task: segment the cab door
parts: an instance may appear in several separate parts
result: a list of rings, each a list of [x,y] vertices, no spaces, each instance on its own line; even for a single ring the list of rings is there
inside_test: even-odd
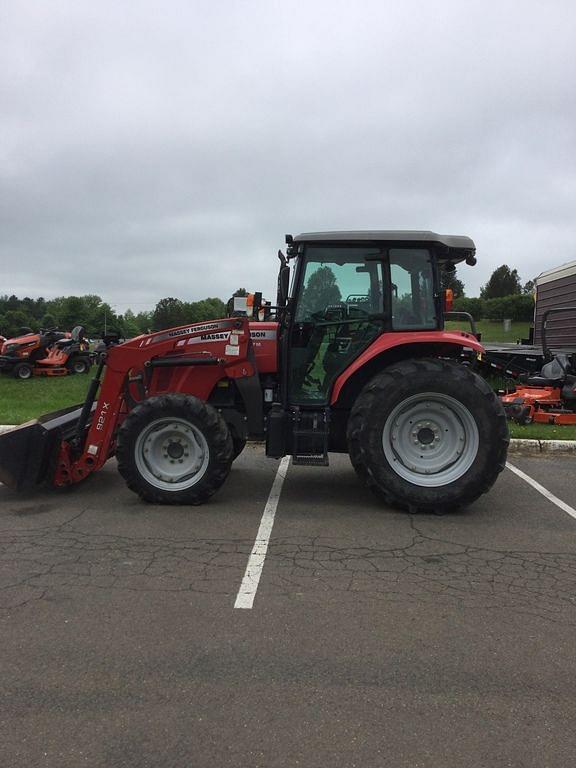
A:
[[[376,246],[308,245],[305,251],[297,280],[297,297],[290,337],[289,362],[289,400],[291,405],[322,405],[328,402],[333,383],[339,374],[383,331],[385,317],[384,310],[385,280],[382,262],[384,251]]]

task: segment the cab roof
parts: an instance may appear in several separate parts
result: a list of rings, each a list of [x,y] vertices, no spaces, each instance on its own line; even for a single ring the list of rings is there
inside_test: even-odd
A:
[[[293,237],[293,243],[342,243],[375,242],[406,247],[412,245],[416,247],[428,245],[434,248],[440,261],[465,262],[471,265],[476,264],[475,255],[476,248],[472,239],[466,236],[456,235],[444,235],[429,231],[411,230],[363,230],[359,231],[336,231],[303,233]]]

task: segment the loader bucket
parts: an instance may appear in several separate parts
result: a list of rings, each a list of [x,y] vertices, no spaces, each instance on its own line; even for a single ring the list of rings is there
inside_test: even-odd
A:
[[[18,491],[32,488],[46,481],[51,482],[55,462],[62,440],[72,438],[81,410],[81,405],[45,415],[37,420],[28,422],[12,430],[0,435],[0,481],[10,488]]]

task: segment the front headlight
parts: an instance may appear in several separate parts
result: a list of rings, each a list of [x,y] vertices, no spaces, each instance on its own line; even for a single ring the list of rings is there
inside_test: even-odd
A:
[[[9,344],[4,346],[4,350],[3,350],[5,354],[9,354],[15,351],[19,348],[19,344]]]

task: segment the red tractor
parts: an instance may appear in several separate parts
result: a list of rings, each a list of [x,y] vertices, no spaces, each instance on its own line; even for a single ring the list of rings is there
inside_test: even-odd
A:
[[[0,480],[14,488],[26,488],[47,480],[56,487],[82,482],[115,454],[119,470],[129,488],[151,503],[201,504],[219,489],[248,437],[266,440],[266,454],[276,459],[291,454],[294,464],[327,465],[329,452],[347,452],[359,477],[386,502],[411,510],[447,511],[472,502],[491,487],[505,464],[509,436],[503,407],[487,383],[463,363],[474,360],[484,351],[472,333],[444,330],[445,301],[440,274],[461,262],[476,264],[474,242],[469,238],[414,231],[319,232],[287,238],[287,259],[281,252],[275,320],[260,322],[244,317],[231,317],[144,335],[109,349],[99,368],[83,406],[44,417],[0,436]]]

